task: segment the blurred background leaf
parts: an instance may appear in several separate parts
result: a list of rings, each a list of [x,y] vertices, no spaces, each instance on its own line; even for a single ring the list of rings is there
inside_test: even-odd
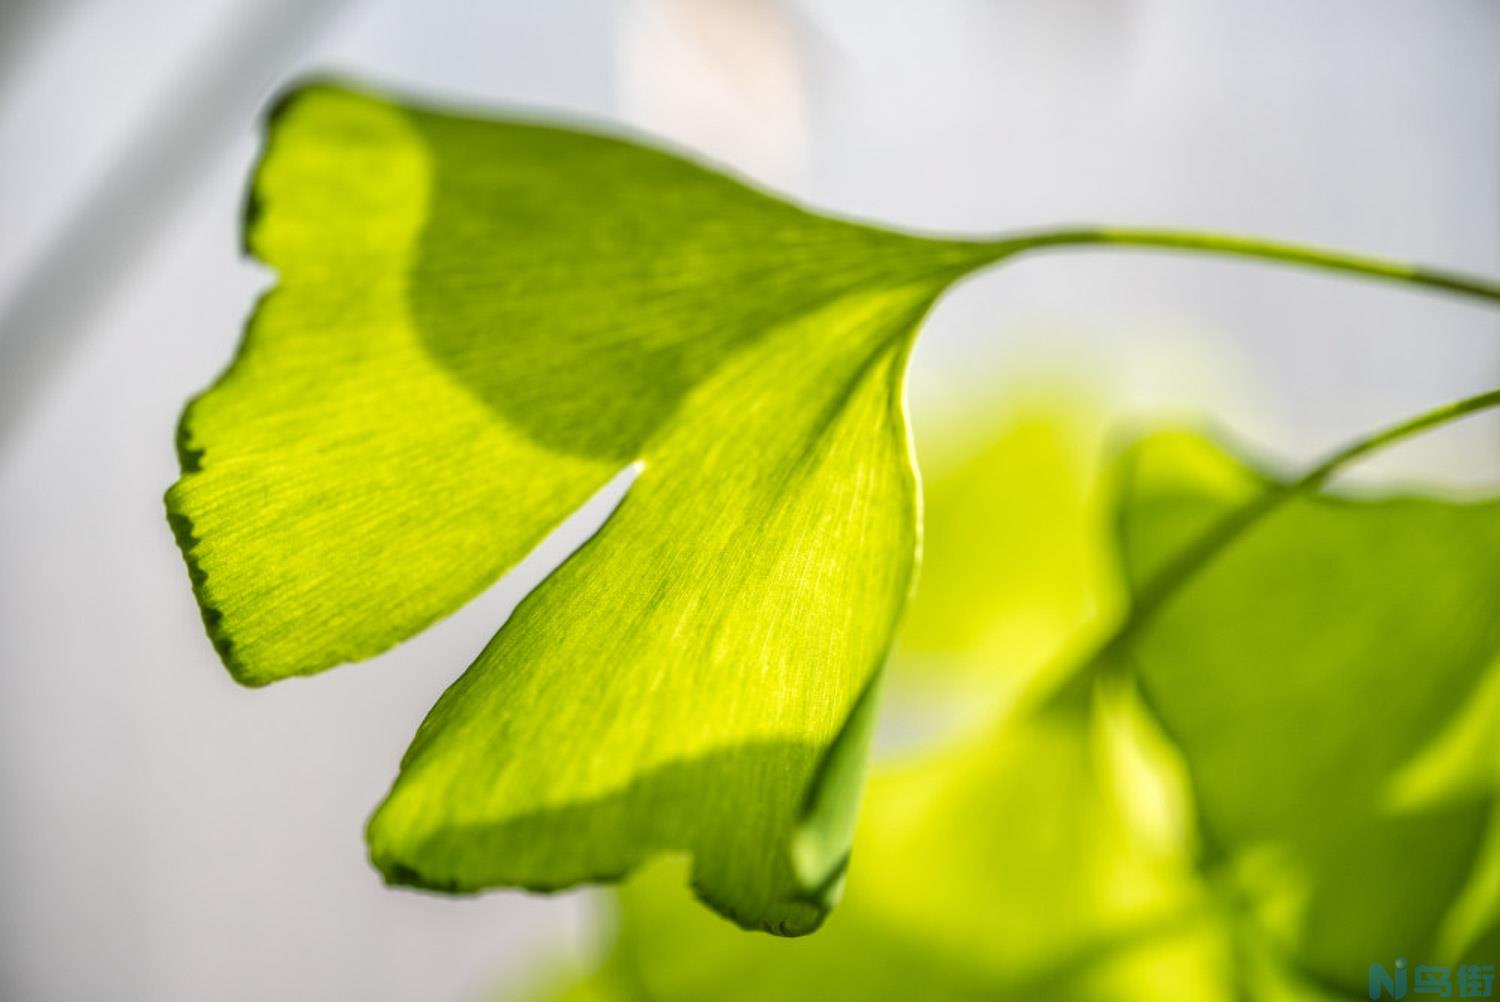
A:
[[[1369,964],[1408,956],[1413,962],[1446,964],[1495,955],[1492,824],[1500,682],[1492,668],[1500,645],[1500,501],[1464,502],[1406,495],[1375,497],[1323,495],[1293,500],[1258,522],[1197,573],[1130,644],[1144,692],[1186,761],[1205,840],[1204,866],[1261,936],[1315,981],[1353,992],[1364,991]],[[1265,487],[1264,477],[1197,435],[1165,432],[1139,443],[1127,458],[1120,518],[1123,561],[1133,584],[1147,579],[1167,555]]]
[[[1095,634],[1119,611],[1120,595],[1106,541],[1107,521],[1100,516],[1099,463],[1110,421],[1119,417],[1118,390],[1078,374],[1044,373],[1035,365],[987,404],[977,402],[933,429],[917,428],[923,485],[922,561],[916,597],[905,614],[890,678],[900,697],[923,699],[946,694],[973,706],[976,695],[1002,699]],[[994,707],[981,699],[982,713],[993,714]]]

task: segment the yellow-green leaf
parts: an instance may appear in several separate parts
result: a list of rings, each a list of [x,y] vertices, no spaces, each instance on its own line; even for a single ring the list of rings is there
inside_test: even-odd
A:
[[[1242,905],[1257,935],[1313,981],[1354,993],[1364,991],[1369,964],[1405,957],[1427,964],[1489,958],[1496,944],[1495,759],[1494,738],[1500,731],[1500,681],[1493,669],[1500,646],[1500,501],[1462,502],[1412,496],[1364,497],[1323,495],[1294,498],[1252,525],[1161,606],[1129,644],[1145,692],[1184,757],[1192,779],[1213,879]],[[1264,489],[1267,479],[1196,436],[1166,433],[1142,442],[1127,459],[1120,519],[1125,562],[1133,582],[1144,581],[1175,550]]]
[[[230,370],[186,411],[181,428],[182,477],[167,498],[211,635],[236,678],[256,685],[373,655],[418,631],[485,588],[612,476],[635,464],[635,482],[604,528],[532,594],[425,720],[368,832],[373,859],[389,880],[457,891],[503,885],[548,888],[617,877],[656,852],[691,853],[698,892],[744,925],[797,934],[815,928],[827,908],[821,891],[791,873],[789,835],[818,764],[882,661],[911,580],[916,546],[916,491],[903,416],[902,369],[917,321],[949,282],[998,253],[994,246],[911,238],[809,214],[686,161],[621,140],[548,126],[458,117],[324,85],[297,91],[278,107],[253,192],[247,245],[278,273]]]

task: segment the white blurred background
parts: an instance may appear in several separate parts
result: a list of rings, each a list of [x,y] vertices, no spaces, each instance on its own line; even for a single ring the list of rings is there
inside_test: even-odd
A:
[[[526,591],[589,527],[590,511],[516,573],[450,620],[375,662],[253,692],[234,686],[205,640],[159,498],[176,473],[171,435],[180,406],[228,361],[263,272],[239,258],[236,223],[264,100],[300,73],[333,70],[429,96],[627,124],[692,148],[814,205],[910,227],[983,233],[1064,222],[1117,222],[1256,232],[1500,274],[1500,5],[1490,0],[1219,0],[927,0],[414,1],[213,0],[121,3],[8,0],[0,8],[0,1000],[465,1000],[514,989],[599,935],[590,897],[499,894],[458,901],[384,889],[365,862],[360,830],[422,714]],[[1500,313],[1442,298],[1240,263],[1096,252],[1029,260],[970,281],[938,309],[914,358],[913,409],[919,437],[1037,366],[1089,373],[1137,408],[1205,414],[1271,454],[1300,460],[1387,420],[1500,383]],[[1482,483],[1500,472],[1497,425],[1477,420],[1391,454],[1376,474]]]

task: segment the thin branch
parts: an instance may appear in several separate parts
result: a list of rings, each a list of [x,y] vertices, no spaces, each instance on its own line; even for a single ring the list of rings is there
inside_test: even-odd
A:
[[[1002,258],[1041,250],[1096,246],[1141,248],[1257,259],[1286,265],[1345,273],[1383,281],[1443,291],[1500,304],[1500,279],[1465,275],[1429,267],[1330,250],[1244,236],[1171,230],[1100,227],[1051,230],[1005,236],[985,243]]]
[[[1500,390],[1493,390],[1438,407],[1378,431],[1337,450],[1293,481],[1269,483],[1264,491],[1243,506],[1231,512],[1176,553],[1136,591],[1129,613],[1091,661],[1106,662],[1111,654],[1121,651],[1182,588],[1250,529],[1296,497],[1317,492],[1334,474],[1365,456],[1416,435],[1482,411],[1500,407]]]

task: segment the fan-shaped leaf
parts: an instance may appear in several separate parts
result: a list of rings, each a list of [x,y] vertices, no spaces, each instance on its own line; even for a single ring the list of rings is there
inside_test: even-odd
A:
[[[456,117],[322,85],[297,92],[279,106],[253,193],[248,245],[280,278],[255,315],[234,367],[183,416],[183,476],[167,497],[211,635],[236,678],[255,685],[376,654],[447,613],[490,583],[610,477],[634,463],[641,471],[606,526],[528,599],[426,719],[369,831],[373,859],[391,880],[456,891],[506,884],[548,888],[617,877],[654,852],[691,852],[700,893],[743,924],[796,934],[821,920],[828,873],[798,881],[789,867],[789,834],[818,763],[882,661],[913,573],[917,505],[901,400],[903,364],[917,321],[946,284],[996,254],[995,247],[906,237],[808,214],[683,160],[616,139],[544,126]],[[832,811],[825,824],[846,830],[847,811]],[[819,870],[843,857],[824,845]]]

